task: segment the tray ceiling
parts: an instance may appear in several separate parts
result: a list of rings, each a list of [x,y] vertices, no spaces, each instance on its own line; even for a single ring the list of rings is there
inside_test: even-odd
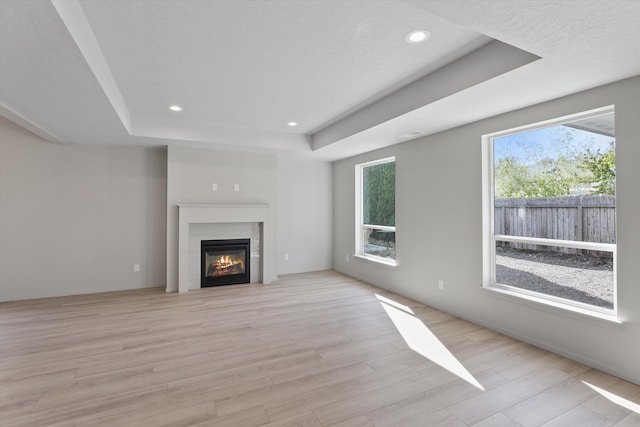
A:
[[[168,1],[4,0],[0,4],[0,113],[53,142],[97,144],[182,145],[301,154],[332,160],[404,141],[409,133],[420,129],[423,135],[624,78],[640,74],[640,30],[636,29],[640,14],[640,2],[630,0],[558,2],[542,0],[538,2],[506,0],[469,1],[367,0]],[[431,32],[428,42],[408,45],[404,37],[415,28]],[[174,103],[184,108],[180,113],[168,110]]]

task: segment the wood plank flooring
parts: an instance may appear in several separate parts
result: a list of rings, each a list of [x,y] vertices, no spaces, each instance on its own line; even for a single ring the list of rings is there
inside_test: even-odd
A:
[[[636,404],[640,403],[640,387],[601,372],[332,271],[285,276],[271,285],[238,285],[197,290],[181,295],[154,289],[0,303],[0,426],[21,426],[329,426],[352,427],[377,426],[640,426],[640,414],[610,401],[585,383],[592,385]],[[432,339],[422,355],[408,347],[405,326]],[[432,358],[427,352],[445,349]],[[382,303],[376,294],[389,299]],[[484,390],[472,385],[475,380]]]

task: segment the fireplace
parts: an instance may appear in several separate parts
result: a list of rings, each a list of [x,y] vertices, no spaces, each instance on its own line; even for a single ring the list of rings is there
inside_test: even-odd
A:
[[[214,286],[246,283],[250,283],[250,239],[227,239],[225,240],[205,240],[201,241],[201,287],[209,287]]]
[[[201,241],[206,240],[229,238],[233,239],[246,238],[250,239],[251,245],[250,259],[251,263],[251,273],[249,282],[268,284],[275,278],[274,265],[275,234],[273,213],[269,205],[218,205],[196,204],[178,204],[178,243],[177,247],[178,263],[178,271],[177,284],[170,281],[172,277],[170,269],[172,263],[168,263],[167,282],[167,292],[171,292],[176,290],[180,293],[185,293],[192,289],[201,289],[202,268],[201,263]],[[168,252],[172,253],[175,246],[168,242]],[[205,229],[207,227],[217,227],[214,229]]]

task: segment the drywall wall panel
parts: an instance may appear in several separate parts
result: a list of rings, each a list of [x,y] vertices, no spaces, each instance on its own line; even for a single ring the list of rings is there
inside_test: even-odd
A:
[[[167,235],[167,282],[166,291],[171,292],[178,290],[178,204],[218,204],[223,205],[246,204],[268,204],[274,213],[277,208],[277,158],[275,154],[241,152],[175,147],[169,147],[167,169],[167,221],[166,225]],[[270,244],[275,248],[276,242],[264,242],[264,244]]]
[[[332,263],[332,166],[330,162],[280,158],[278,162],[278,209],[276,217],[277,225],[277,274],[285,274],[332,269]]]
[[[51,144],[9,121],[0,117],[0,300],[13,300],[161,286],[165,286],[166,150],[161,148],[142,148]],[[139,271],[134,273],[134,264],[139,265]]]
[[[491,118],[381,150],[334,163],[334,269],[495,329],[609,372],[640,384],[640,338],[640,275],[637,267],[640,251],[637,243],[640,236],[640,193],[638,189],[640,156],[640,76]],[[550,119],[609,105],[616,106],[617,174],[617,274],[620,326],[521,303],[516,299],[500,297],[481,288],[482,276],[482,186],[481,135]],[[396,234],[398,267],[392,268],[353,258],[355,225],[354,214],[354,164],[396,155]],[[444,280],[444,291],[438,288],[438,280]]]

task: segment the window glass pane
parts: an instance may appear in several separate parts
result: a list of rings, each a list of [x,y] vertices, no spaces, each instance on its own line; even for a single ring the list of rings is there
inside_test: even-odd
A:
[[[493,139],[494,175],[494,234],[606,243],[615,243],[615,149],[614,112],[565,124],[532,130]]]
[[[546,246],[507,242],[496,242],[496,283],[507,285],[534,292],[607,309],[613,309],[614,291],[613,256],[612,252]]]
[[[362,231],[363,253],[396,261],[395,235],[395,231],[390,231],[363,227]]]
[[[362,199],[362,205],[363,223],[367,224],[383,226],[395,226],[395,161],[386,163],[363,167]]]

